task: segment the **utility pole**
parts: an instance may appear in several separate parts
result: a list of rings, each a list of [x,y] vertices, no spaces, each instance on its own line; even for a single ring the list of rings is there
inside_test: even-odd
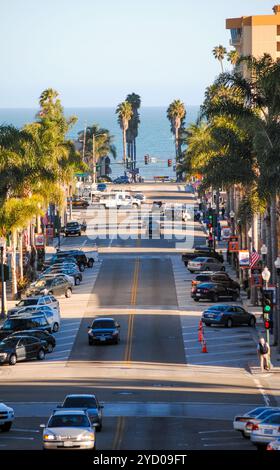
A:
[[[86,139],[87,123],[85,120],[84,134],[83,137],[83,142],[82,157],[83,163],[85,160],[85,153]]]
[[[96,182],[96,161],[95,144],[95,138],[94,131],[93,129],[92,144],[92,165],[93,169],[92,174],[92,178],[94,185]]]

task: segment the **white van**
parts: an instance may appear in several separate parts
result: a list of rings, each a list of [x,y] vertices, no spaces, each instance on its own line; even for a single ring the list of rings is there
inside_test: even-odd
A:
[[[115,192],[117,193],[113,193],[105,194],[101,196],[99,201],[99,205],[107,209],[111,208],[128,207],[135,207],[137,208],[141,206],[141,201],[138,200],[132,197],[129,193],[123,192]]]

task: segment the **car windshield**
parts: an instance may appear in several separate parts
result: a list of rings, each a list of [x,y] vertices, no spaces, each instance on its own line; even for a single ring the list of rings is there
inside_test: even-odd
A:
[[[194,258],[193,261],[196,262],[204,262],[208,259],[207,258],[197,257],[198,258]]]
[[[23,324],[23,320],[21,319],[10,319],[6,321],[5,321],[3,325],[3,330],[16,330],[20,329],[20,328]]]
[[[27,306],[37,304],[37,299],[24,299],[20,301],[17,305],[18,306]]]
[[[53,415],[48,424],[48,427],[52,428],[59,427],[90,427],[90,423],[86,415],[80,414],[75,415],[69,414],[67,414],[63,415]]]
[[[268,409],[264,411],[258,415],[257,414],[258,419],[262,419],[262,420],[271,415],[272,414],[276,413],[280,413],[280,409],[273,410],[268,408]]]
[[[95,400],[94,397],[67,397],[63,405],[66,408],[81,408],[79,407],[86,408],[96,408],[97,405]]]
[[[47,285],[50,285],[52,281],[51,279],[45,279],[47,278],[43,279],[43,278],[41,279],[35,283],[35,287],[43,287]]]
[[[68,223],[67,223],[66,227],[72,228],[73,227],[77,227],[78,225],[78,223],[76,222],[70,222]]]
[[[202,276],[197,276],[196,281],[202,282],[204,281],[208,281],[210,277],[209,275],[200,275]]]
[[[13,338],[9,338],[5,339],[0,342],[0,348],[3,347],[11,347],[15,345],[19,340],[18,336]]]
[[[258,415],[264,411],[267,410],[267,407],[259,407],[261,408],[257,408],[245,414],[247,415],[245,416],[254,417]]]
[[[115,326],[114,321],[110,320],[98,320],[93,322],[92,327],[94,329],[110,329],[115,328]]]

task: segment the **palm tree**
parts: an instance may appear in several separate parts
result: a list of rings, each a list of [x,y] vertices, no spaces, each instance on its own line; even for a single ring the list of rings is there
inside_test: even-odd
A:
[[[240,58],[240,55],[238,51],[236,50],[232,50],[227,53],[227,60],[232,64],[230,65],[236,66]]]
[[[179,130],[181,126],[182,122],[186,115],[186,111],[184,103],[177,99],[172,102],[169,106],[167,110],[167,117],[171,124],[171,129],[172,131],[175,135],[175,145],[176,163],[180,163],[181,156],[179,153]]]
[[[135,166],[136,162],[136,139],[138,135],[138,127],[140,123],[139,113],[139,109],[141,105],[141,98],[138,94],[132,93],[126,96],[126,101],[132,105],[133,115],[129,122],[129,126],[126,132],[127,150],[129,160],[132,161],[132,165]]]
[[[214,50],[213,48],[212,52],[215,58],[216,59],[220,62],[222,73],[224,73],[223,61],[225,57],[226,53],[227,52],[225,47],[221,45],[214,47]]]
[[[130,121],[133,115],[133,111],[132,106],[128,101],[124,101],[118,105],[116,109],[116,113],[118,116],[118,121],[120,126],[122,130],[123,138],[123,161],[125,166],[127,166],[127,162],[126,143],[126,132],[128,128],[129,124]]]

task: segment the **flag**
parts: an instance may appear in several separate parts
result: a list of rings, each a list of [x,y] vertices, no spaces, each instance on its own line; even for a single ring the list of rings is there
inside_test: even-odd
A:
[[[249,262],[250,269],[254,267],[256,265],[260,258],[260,256],[256,251],[254,248],[252,252],[250,255],[250,264]]]

